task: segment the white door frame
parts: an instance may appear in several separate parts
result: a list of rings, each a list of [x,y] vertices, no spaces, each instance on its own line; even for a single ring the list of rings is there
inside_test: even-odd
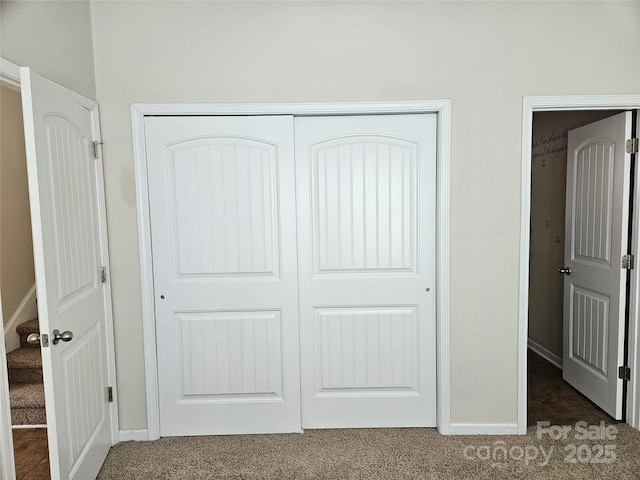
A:
[[[530,241],[531,193],[531,164],[533,113],[543,111],[610,110],[628,110],[640,108],[640,94],[624,95],[529,96],[523,97],[523,113],[521,175],[521,221],[519,299],[518,340],[518,434],[525,434],[527,427],[527,359]],[[638,320],[638,311],[640,299],[640,272],[638,268],[631,270],[631,285],[629,301],[629,311],[630,321],[628,337],[629,352],[628,363],[632,373],[632,378],[628,385],[626,417],[627,423],[634,428],[640,429],[640,332]],[[632,229],[631,253],[639,259],[640,249],[640,201],[638,175],[639,166],[637,165],[633,209],[633,217],[630,222]]]
[[[15,465],[12,434],[11,415],[9,401],[8,373],[7,368],[4,329],[0,329],[0,358],[3,359],[0,365],[0,397],[1,401],[0,403],[2,407],[0,411],[0,478],[7,479],[11,479],[15,478]],[[0,299],[0,320],[2,320],[1,303]]]
[[[437,298],[436,326],[437,332],[437,424],[440,434],[450,434],[450,354],[449,331],[449,193],[451,101],[446,99],[426,101],[310,103],[224,104],[131,104],[131,110],[140,256],[147,417],[147,440],[154,440],[160,437],[157,364],[156,357],[156,338],[148,190],[145,146],[144,115],[298,115],[328,115],[438,113],[437,150]]]
[[[7,370],[4,328],[0,329],[0,357],[2,360],[0,366],[0,403],[2,407],[0,411],[0,478],[12,479],[15,478],[15,466],[12,435],[11,415],[9,401],[8,371]],[[0,320],[2,320],[1,301],[0,299]]]
[[[10,479],[15,478],[15,465],[12,436],[12,426],[9,399],[8,370],[7,370],[4,328],[0,328],[0,404],[3,406],[0,410],[0,478]],[[20,89],[20,74],[18,66],[5,60],[0,57],[0,85],[19,91]],[[2,319],[1,304],[0,300],[0,320]]]
[[[0,370],[0,403],[4,406],[0,411],[0,436],[3,440],[0,449],[0,468],[1,478],[15,478],[15,464],[12,440],[8,379],[6,372],[6,354],[4,342],[4,329],[0,329],[0,353],[3,364]],[[107,278],[106,286],[108,294],[105,299],[107,365],[108,369],[108,383],[113,386],[113,401],[110,405],[111,413],[111,421],[110,428],[112,446],[120,441],[117,394],[113,324],[110,278]],[[0,84],[20,92],[20,67],[10,62],[0,58]],[[69,94],[90,111],[93,118],[94,138],[100,138],[99,121],[96,108],[98,104],[68,89]],[[106,207],[104,203],[104,184],[102,168],[98,168],[99,182],[98,188],[99,198],[99,209],[104,211]],[[106,265],[110,265],[107,244],[106,226],[104,223],[101,227],[101,237],[100,241],[103,246],[102,254]]]

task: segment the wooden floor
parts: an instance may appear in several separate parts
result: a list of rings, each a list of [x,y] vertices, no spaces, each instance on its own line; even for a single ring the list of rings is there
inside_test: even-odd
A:
[[[12,430],[13,436],[16,473],[16,480],[49,480],[50,478],[48,453],[47,428],[20,428]]]
[[[528,355],[528,426],[535,426],[538,421],[549,421],[551,425],[574,425],[579,421],[585,421],[592,425],[598,425],[601,420],[607,423],[618,423],[614,419],[594,404],[562,379],[562,370],[552,364],[536,354],[529,350]]]

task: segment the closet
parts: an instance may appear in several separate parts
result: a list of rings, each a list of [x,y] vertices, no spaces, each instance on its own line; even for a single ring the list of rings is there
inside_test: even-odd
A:
[[[436,114],[401,115],[299,116],[281,115],[245,116],[149,116],[144,119],[150,215],[156,323],[160,424],[161,436],[287,432],[297,432],[305,428],[409,427],[436,426]]]

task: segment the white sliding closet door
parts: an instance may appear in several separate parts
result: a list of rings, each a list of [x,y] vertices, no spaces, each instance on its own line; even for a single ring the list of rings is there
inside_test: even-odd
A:
[[[436,236],[435,223],[436,201],[436,114],[296,118],[295,129],[300,301],[302,392],[302,420],[304,428],[436,426],[436,349],[435,312]]]
[[[269,117],[146,117],[145,122],[153,256],[160,408],[161,436],[279,432],[300,432],[300,403],[297,275],[296,266],[295,185],[293,155],[293,116],[273,116]]]

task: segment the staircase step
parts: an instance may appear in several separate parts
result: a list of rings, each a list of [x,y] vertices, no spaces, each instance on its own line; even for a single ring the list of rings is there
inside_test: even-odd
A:
[[[7,354],[7,365],[8,369],[9,383],[42,383],[42,362],[40,349],[26,348],[20,348]]]
[[[40,383],[25,383],[23,384],[15,384],[11,385],[9,390],[10,394],[10,404],[12,408],[45,408],[44,384]]]
[[[17,326],[15,331],[19,334],[20,340],[21,348],[39,348],[39,344],[28,344],[26,340],[28,336],[32,333],[39,333],[39,322],[38,318],[34,318]]]
[[[22,384],[11,384],[9,391],[10,395],[11,415],[13,425],[41,425],[46,424],[46,418],[44,388],[42,383],[24,383]]]
[[[16,328],[16,332],[21,335],[28,335],[32,333],[39,333],[39,321],[37,317],[28,321],[19,324]]]

